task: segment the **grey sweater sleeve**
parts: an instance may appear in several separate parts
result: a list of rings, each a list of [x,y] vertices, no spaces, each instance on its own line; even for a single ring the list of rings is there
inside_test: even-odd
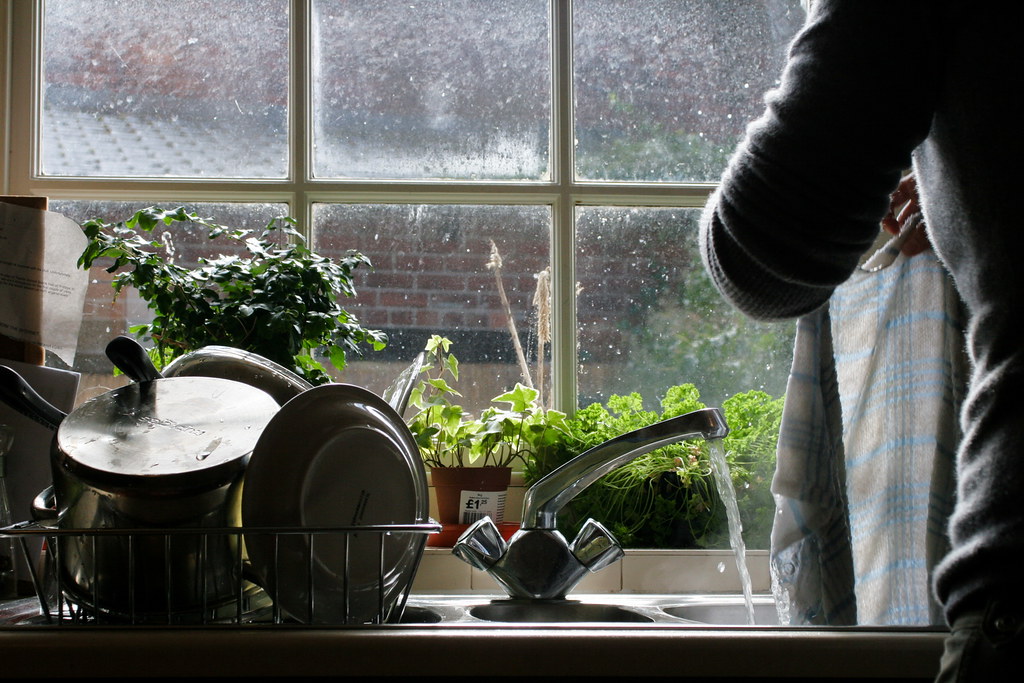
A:
[[[767,111],[750,126],[702,216],[700,241],[705,267],[722,294],[737,307],[757,319],[792,318],[814,310],[828,300],[835,286],[845,281],[878,234],[879,224],[902,170],[909,167],[911,150],[927,136],[934,93],[934,66],[915,50],[908,50],[907,28],[921,25],[921,2],[877,2],[873,0],[819,0],[803,31],[795,38],[780,85],[766,96]],[[921,52],[934,57],[930,49]]]

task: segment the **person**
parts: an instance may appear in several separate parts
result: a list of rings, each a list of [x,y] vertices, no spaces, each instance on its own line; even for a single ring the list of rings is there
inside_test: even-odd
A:
[[[905,235],[899,251],[909,258],[932,248],[928,238],[915,177],[912,171],[903,177],[891,196],[889,209],[882,218],[881,225],[885,231],[896,236]]]
[[[1014,25],[992,9],[956,0],[817,0],[792,45],[778,86],[765,96],[765,111],[747,130],[701,216],[700,243],[705,268],[726,300],[751,316],[767,320],[796,318],[825,305],[835,287],[848,278],[885,219],[903,171],[912,166],[929,242],[951,275],[968,311],[967,343],[971,366],[968,392],[961,415],[963,435],[957,454],[957,498],[949,526],[951,549],[939,565],[932,585],[950,627],[937,681],[1019,681],[1024,657],[1024,453],[1024,347],[1017,329],[1024,314],[1024,235],[1015,204],[1024,140],[1017,127],[1021,101],[1016,83],[1024,63],[1022,42]]]

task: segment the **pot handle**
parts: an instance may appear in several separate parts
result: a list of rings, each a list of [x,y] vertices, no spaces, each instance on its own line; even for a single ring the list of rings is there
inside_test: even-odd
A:
[[[19,373],[7,366],[0,365],[0,399],[7,403],[10,407],[27,417],[48,428],[56,430],[66,414],[42,398],[24,379]]]
[[[58,514],[56,506],[56,495],[52,484],[41,491],[32,501],[32,516],[34,521],[45,526],[55,526],[58,520]]]
[[[109,360],[128,377],[137,382],[144,382],[162,378],[161,374],[150,358],[146,349],[133,338],[122,335],[114,338],[107,344],[105,352]]]

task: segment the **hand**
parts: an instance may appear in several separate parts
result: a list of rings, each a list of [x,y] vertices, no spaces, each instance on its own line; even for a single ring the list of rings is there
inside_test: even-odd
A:
[[[882,220],[882,228],[894,235],[899,235],[907,231],[911,232],[901,246],[901,252],[908,257],[921,253],[931,247],[920,207],[915,175],[911,172],[901,180],[896,190],[892,193],[889,210]]]

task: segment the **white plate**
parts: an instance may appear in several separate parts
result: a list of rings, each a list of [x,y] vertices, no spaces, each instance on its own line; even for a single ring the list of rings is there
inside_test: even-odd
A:
[[[244,527],[345,527],[381,524],[415,524],[428,522],[429,508],[425,470],[409,428],[384,400],[368,390],[345,384],[326,384],[304,391],[283,406],[265,428],[254,449],[246,472],[242,500],[242,515]],[[386,620],[399,616],[397,607],[414,574],[425,543],[425,534],[408,532],[388,534],[357,532],[349,534],[277,534],[277,543],[271,534],[246,533],[245,538],[249,559],[261,585],[288,617],[304,623],[370,623],[382,612]]]

